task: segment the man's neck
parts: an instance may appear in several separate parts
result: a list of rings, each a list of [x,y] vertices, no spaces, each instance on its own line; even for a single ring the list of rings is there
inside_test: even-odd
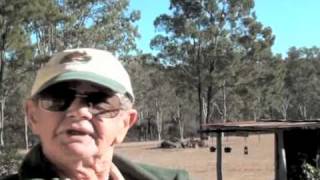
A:
[[[86,158],[77,159],[75,158],[71,160],[69,158],[68,161],[60,162],[52,162],[56,165],[57,171],[60,177],[62,177],[74,179],[81,179],[100,180],[104,180],[109,176],[110,170],[112,163],[112,155],[111,157],[107,157],[97,156],[98,157]]]

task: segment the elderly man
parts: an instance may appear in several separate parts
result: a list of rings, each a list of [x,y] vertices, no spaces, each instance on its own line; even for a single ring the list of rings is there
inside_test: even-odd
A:
[[[125,179],[130,180],[152,180],[189,179],[187,173],[182,170],[172,170],[141,164],[136,164],[114,154],[115,145],[121,143],[125,137],[129,128],[133,126],[137,119],[137,112],[133,107],[134,97],[129,76],[119,61],[110,53],[102,50],[92,49],[71,49],[53,55],[47,64],[38,71],[31,93],[31,97],[26,101],[25,108],[30,127],[35,135],[39,136],[40,144],[34,147],[26,156],[17,174],[6,177],[5,179],[73,179],[102,180],[110,179],[115,180]]]

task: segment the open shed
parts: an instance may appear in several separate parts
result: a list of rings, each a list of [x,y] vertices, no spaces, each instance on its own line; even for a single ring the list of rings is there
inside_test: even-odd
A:
[[[203,125],[200,133],[210,134],[215,133],[217,138],[217,166],[217,180],[223,180],[222,167],[222,132],[228,132],[239,133],[243,132],[250,133],[274,133],[275,141],[274,140],[275,148],[275,180],[286,180],[288,179],[293,180],[298,179],[297,174],[302,171],[301,167],[303,162],[306,162],[312,165],[319,167],[320,163],[320,139],[320,121],[316,120],[304,121],[289,121],[270,120],[266,121],[255,121],[233,122],[209,124]]]

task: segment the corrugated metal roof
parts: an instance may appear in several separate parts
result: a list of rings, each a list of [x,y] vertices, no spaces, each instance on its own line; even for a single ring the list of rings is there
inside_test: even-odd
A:
[[[270,132],[274,132],[278,130],[282,130],[301,129],[320,129],[320,122],[319,120],[299,121],[290,121],[272,120],[269,120],[265,121],[249,121],[233,122],[221,123],[205,124],[202,126],[202,130],[200,132],[206,133],[213,132],[226,132],[245,131],[257,131]]]

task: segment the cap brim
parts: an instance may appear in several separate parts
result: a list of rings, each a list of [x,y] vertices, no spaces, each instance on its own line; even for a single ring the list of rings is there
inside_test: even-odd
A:
[[[124,94],[126,93],[126,89],[120,84],[115,81],[91,72],[87,72],[69,71],[71,72],[66,72],[58,75],[51,79],[46,83],[39,88],[39,90],[34,94],[36,94],[44,89],[49,86],[57,83],[72,80],[77,80],[86,81],[90,82],[95,83],[102,86],[110,89],[114,91],[119,93]]]

